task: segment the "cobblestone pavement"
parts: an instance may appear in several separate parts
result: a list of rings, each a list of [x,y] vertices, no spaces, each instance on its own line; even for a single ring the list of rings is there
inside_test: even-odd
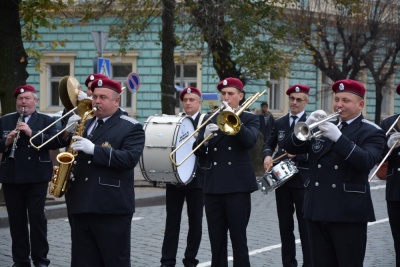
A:
[[[281,266],[280,242],[274,193],[265,196],[260,191],[252,193],[252,213],[248,228],[248,242],[251,264],[256,267],[269,266]],[[132,227],[131,244],[132,266],[140,267],[159,266],[163,236],[165,215],[165,205],[138,208],[133,218]],[[387,216],[385,197],[385,181],[374,180],[371,184],[372,193],[377,221],[368,225],[368,241],[364,267],[378,266],[395,266],[393,243]],[[51,261],[51,266],[58,267],[68,267],[70,260],[70,229],[66,218],[48,220],[48,237],[50,245],[50,251],[48,256]],[[11,247],[9,228],[0,228],[0,267],[12,266]],[[199,267],[210,266],[211,255],[206,221],[204,217],[203,232],[203,238],[198,255],[200,262]],[[186,243],[187,223],[186,211],[183,212],[180,240],[177,258],[178,266],[183,266],[181,261]],[[301,247],[298,239],[297,252],[300,267],[302,263]],[[228,266],[233,266],[231,257]],[[296,239],[299,236],[296,228]],[[232,255],[229,244],[229,255]]]

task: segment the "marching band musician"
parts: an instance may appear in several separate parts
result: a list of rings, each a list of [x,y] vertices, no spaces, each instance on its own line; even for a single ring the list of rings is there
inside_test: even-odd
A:
[[[388,165],[386,179],[386,196],[388,216],[394,242],[394,246],[396,255],[396,266],[400,267],[400,171],[399,173],[400,165],[399,159],[400,151],[399,147],[400,145],[400,129],[397,123],[394,127],[395,131],[391,133],[388,137],[387,146],[386,146],[383,154],[386,155],[390,149],[394,146],[394,147],[391,153],[388,157]],[[381,128],[386,132],[387,132],[400,115],[400,114],[396,114],[384,119],[381,123]],[[396,89],[396,93],[400,95],[400,83]]]
[[[294,233],[294,220],[293,216],[295,211],[297,219],[303,254],[303,267],[311,266],[310,250],[309,248],[306,223],[303,217],[304,183],[308,177],[308,154],[289,155],[289,154],[276,163],[289,159],[295,163],[299,172],[295,174],[285,183],[275,190],[277,210],[279,224],[280,236],[282,244],[281,248],[282,266],[289,267],[297,266],[295,237]],[[267,172],[272,166],[273,162],[273,154],[278,145],[278,150],[274,157],[279,157],[286,153],[285,148],[285,143],[290,135],[293,133],[294,125],[300,121],[306,121],[306,115],[305,108],[309,100],[308,96],[310,89],[307,85],[297,84],[288,88],[286,93],[289,97],[290,112],[274,122],[271,133],[264,144],[263,152],[264,160],[264,168]]]
[[[85,83],[86,88],[87,86],[87,91],[86,93],[87,97],[91,97],[93,93],[91,88],[91,84],[92,84],[94,80],[99,79],[107,79],[109,78],[105,75],[97,73],[93,73],[95,74],[91,74],[86,78]],[[86,97],[82,96],[81,95],[82,99]],[[78,101],[79,99],[80,101],[79,97],[78,95]]]
[[[385,141],[385,134],[380,127],[364,119],[362,112],[365,105],[364,97],[366,90],[363,84],[357,81],[348,79],[336,81],[332,86],[334,94],[333,110],[340,113],[341,128],[328,120],[320,123],[319,128],[322,132],[322,137],[317,137],[310,140],[300,141],[294,133],[285,145],[288,153],[292,154],[309,153],[309,178],[305,184],[306,189],[303,209],[308,228],[313,266],[323,266],[362,267],[365,254],[367,237],[367,223],[375,219],[368,178],[370,171],[380,159]],[[323,111],[313,111],[307,121],[307,124],[317,122]]]
[[[250,265],[247,242],[246,230],[251,212],[251,193],[258,189],[255,173],[249,151],[256,143],[259,129],[259,118],[250,112],[245,111],[240,114],[241,130],[235,135],[226,135],[218,129],[215,116],[208,125],[200,130],[198,137],[194,143],[193,148],[197,147],[206,137],[213,136],[208,142],[204,142],[194,154],[207,163],[204,185],[204,199],[212,256],[211,267],[228,267],[228,259],[227,250],[229,230],[232,245],[234,266],[246,267]],[[239,107],[239,102],[244,98],[244,90],[242,82],[236,78],[226,78],[219,83],[217,87],[221,94],[221,100],[226,102],[226,110],[232,112]]]
[[[186,185],[182,184],[166,184],[166,211],[167,215],[162,250],[161,267],[166,267],[175,266],[176,262],[176,256],[178,247],[180,226],[183,206],[186,199],[187,209],[187,213],[189,226],[187,238],[187,243],[183,261],[184,267],[195,267],[199,262],[196,258],[201,241],[202,234],[203,202],[203,193],[204,171],[200,160],[196,171],[193,178],[190,183]],[[202,123],[203,116],[200,111],[202,101],[200,89],[189,87],[183,90],[180,94],[180,99],[183,103],[183,107],[185,114],[191,118],[195,128]]]
[[[31,259],[36,267],[48,266],[50,261],[47,257],[49,246],[47,239],[47,220],[44,212],[48,186],[52,173],[53,166],[50,158],[49,149],[55,149],[66,145],[56,140],[39,150],[30,145],[29,139],[41,130],[47,127],[55,120],[51,117],[37,112],[36,107],[38,100],[35,88],[27,84],[16,88],[14,95],[16,99],[16,112],[8,114],[0,118],[0,153],[3,153],[0,168],[0,181],[3,185],[12,241],[13,267],[31,267]],[[57,131],[55,124],[33,141],[42,143],[55,135]],[[17,135],[14,157],[10,156],[12,146]],[[21,114],[22,120],[18,121]]]
[[[131,222],[135,207],[134,180],[134,168],[138,162],[144,148],[145,136],[142,126],[135,120],[125,115],[119,107],[120,101],[121,85],[116,81],[105,78],[94,80],[91,86],[93,93],[92,105],[98,107],[94,117],[86,122],[82,136],[73,136],[72,149],[79,152],[75,160],[70,186],[65,196],[66,200],[68,215],[72,220],[71,226],[73,263],[79,266],[130,266],[130,256]],[[74,120],[75,116],[71,116],[69,123]],[[74,129],[68,129],[71,133]]]

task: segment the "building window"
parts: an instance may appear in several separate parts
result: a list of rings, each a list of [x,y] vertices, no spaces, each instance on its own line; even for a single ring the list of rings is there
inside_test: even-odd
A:
[[[323,72],[321,72],[321,78],[320,97],[320,108],[325,111],[329,113],[332,111],[333,92],[331,89],[332,80]]]
[[[40,75],[39,98],[40,98],[39,105],[39,110],[42,112],[49,112],[51,113],[60,111],[64,109],[64,107],[59,97],[59,93],[58,89],[59,83],[62,77],[69,75],[73,75],[74,71],[74,59],[76,55],[75,53],[46,53],[43,58],[40,66],[42,71]]]
[[[188,87],[194,87],[198,88],[197,85],[197,64],[195,63],[183,64],[182,62],[181,64],[177,63],[175,66],[175,71],[176,99],[176,107],[179,108],[180,106],[180,100],[179,96],[181,91],[185,88]]]
[[[120,82],[122,87],[125,87],[121,95],[121,99],[120,106],[124,109],[128,108],[132,108],[132,94],[130,90],[128,89],[126,84],[128,75],[132,72],[132,66],[129,64],[112,64],[113,81],[114,80]]]
[[[47,68],[50,87],[49,90],[50,95],[49,98],[49,106],[57,106],[61,108],[62,104],[60,100],[58,86],[59,88],[59,81],[60,81],[62,77],[70,75],[69,74],[69,64],[48,64]]]
[[[393,98],[394,92],[394,81],[393,74],[388,80],[386,84],[382,89],[382,97],[383,95],[381,106],[381,116],[386,117],[393,113],[394,101],[393,103],[394,96]]]
[[[285,84],[284,79],[283,79],[272,74],[271,73],[269,82],[270,86],[270,92],[268,95],[269,100],[268,102],[269,106],[269,110],[274,113],[283,113],[285,109],[284,104],[284,94],[285,90],[284,89]]]

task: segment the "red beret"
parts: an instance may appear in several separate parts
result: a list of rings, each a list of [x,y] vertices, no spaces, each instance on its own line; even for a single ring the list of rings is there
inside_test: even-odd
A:
[[[14,97],[17,98],[18,95],[25,92],[29,92],[36,93],[36,91],[34,87],[30,85],[26,84],[27,85],[20,86],[15,89],[14,93]]]
[[[223,88],[229,87],[233,87],[236,88],[241,91],[243,91],[243,84],[239,79],[235,78],[227,78],[219,82],[218,86],[217,84],[217,88],[220,92]]]
[[[180,96],[180,100],[183,101],[183,98],[186,93],[192,93],[198,95],[200,97],[201,97],[201,93],[200,90],[194,87],[189,87],[185,88],[185,89],[181,91]]]
[[[400,83],[399,83],[396,89],[396,93],[400,95]]]
[[[105,75],[101,74],[92,74],[88,76],[85,82],[85,86],[88,87],[89,82],[91,82],[98,79],[107,79],[109,78]]]
[[[306,85],[301,84],[297,84],[292,86],[287,89],[286,94],[289,95],[292,93],[303,93],[308,94],[310,90],[310,88]]]
[[[333,89],[334,93],[347,92],[355,94],[363,98],[364,98],[366,90],[363,84],[357,81],[348,79],[344,79],[346,80],[339,80],[335,82],[332,86],[332,91]]]
[[[91,89],[94,93],[96,87],[97,88],[107,88],[112,90],[118,93],[119,94],[121,94],[122,90],[121,85],[119,82],[106,78],[102,79],[97,79],[92,82],[90,90]]]

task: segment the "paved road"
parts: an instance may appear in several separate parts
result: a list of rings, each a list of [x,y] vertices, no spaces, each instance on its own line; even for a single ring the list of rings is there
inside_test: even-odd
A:
[[[252,197],[252,213],[248,229],[248,241],[251,263],[254,267],[271,266],[280,266],[280,243],[274,193],[265,196],[260,192],[253,192]],[[163,237],[165,214],[165,205],[138,208],[133,220],[131,241],[132,247],[132,266],[140,267],[159,266],[160,253]],[[364,266],[368,267],[377,266],[395,266],[393,243],[387,218],[386,203],[384,199],[385,191],[385,182],[379,181],[372,181],[371,186],[373,199],[377,221],[368,226],[368,243]],[[50,244],[49,258],[53,267],[68,267],[70,259],[70,229],[66,218],[48,220],[48,237]],[[0,267],[12,266],[12,262],[10,248],[11,242],[8,228],[0,228]],[[204,217],[203,238],[198,257],[200,261],[199,267],[210,266],[210,248],[206,221]],[[184,211],[178,254],[178,266],[183,266],[181,261],[184,250],[187,230],[187,219]],[[297,249],[299,267],[302,263],[301,248],[298,242]],[[228,266],[233,266],[231,259]],[[233,255],[230,250],[229,255]]]

